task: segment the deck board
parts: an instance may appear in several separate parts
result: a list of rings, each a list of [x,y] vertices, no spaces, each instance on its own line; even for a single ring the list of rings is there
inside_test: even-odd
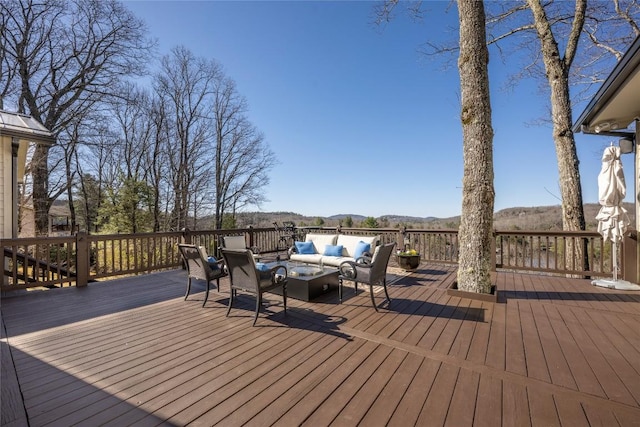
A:
[[[598,382],[595,374],[589,365],[577,342],[570,332],[560,312],[557,307],[545,306],[547,315],[557,336],[568,366],[579,391],[605,398],[606,395]]]
[[[455,427],[472,426],[474,422],[474,411],[476,406],[478,385],[480,374],[466,369],[461,369],[458,375],[453,395],[447,413],[447,417],[445,421],[445,425]],[[474,390],[476,394],[475,399],[473,395]]]
[[[425,397],[431,393],[436,376],[441,366],[440,362],[435,361],[425,358],[404,395],[394,411],[388,423],[389,426],[404,426],[417,425],[417,421],[424,405]]]
[[[241,294],[227,318],[228,278],[222,280],[220,293],[214,290],[203,309],[203,284],[198,282],[185,302],[185,272],[178,270],[94,283],[83,289],[70,288],[2,295],[2,425],[154,425],[288,426],[293,425],[385,425],[394,426],[417,425],[485,426],[506,425],[608,425],[634,426],[640,419],[640,294],[591,286],[588,280],[497,272],[493,277],[500,292],[498,304],[447,295],[446,289],[455,281],[455,265],[423,264],[419,269],[389,285],[391,305],[382,304],[383,292],[375,295],[381,312],[374,311],[367,291],[346,289],[343,303],[339,305],[335,291],[310,302],[290,299],[286,316],[280,296],[268,294],[256,327],[252,327],[254,299]]]
[[[424,426],[429,425],[444,425],[453,399],[449,393],[441,393],[440,390],[455,390],[457,381],[461,368],[444,363],[441,364],[433,384],[430,390],[416,424]],[[474,389],[464,391],[466,396],[475,401]]]
[[[550,393],[532,391],[530,388],[528,395],[531,421],[532,425],[540,425],[552,427],[560,425],[560,421],[554,401],[553,397]]]
[[[489,427],[502,425],[502,380],[488,375],[480,375],[477,396],[475,401],[474,416],[474,425],[481,427]]]

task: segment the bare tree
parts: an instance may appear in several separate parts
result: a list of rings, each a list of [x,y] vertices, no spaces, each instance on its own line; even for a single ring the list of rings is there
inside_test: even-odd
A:
[[[147,153],[146,160],[149,166],[149,176],[148,180],[153,192],[153,205],[152,209],[153,219],[153,231],[168,230],[170,225],[166,220],[168,217],[166,207],[163,211],[162,206],[163,201],[167,204],[169,199],[168,195],[170,191],[168,165],[169,129],[167,125],[167,114],[162,100],[156,97],[152,97],[149,107],[149,115],[153,123],[152,127],[153,133],[151,140],[151,146]]]
[[[640,15],[637,0],[622,2],[615,0],[609,2],[580,0],[573,2],[542,2],[538,0],[526,0],[526,4],[519,5],[496,3],[499,8],[492,17],[490,27],[495,32],[489,43],[496,44],[506,37],[518,34],[525,43],[517,45],[529,53],[532,63],[523,68],[523,73],[546,82],[551,110],[550,119],[557,158],[562,207],[562,217],[563,229],[572,231],[585,230],[586,222],[584,213],[579,163],[574,135],[571,129],[573,124],[571,86],[577,84],[586,84],[586,90],[578,92],[577,99],[590,91],[593,84],[601,82],[605,71],[611,68],[605,64],[606,59],[620,58],[620,47],[626,45],[640,32],[633,18]],[[588,269],[587,241],[581,246],[566,247],[568,262]],[[538,40],[537,49],[531,48],[529,34],[534,34]],[[587,34],[587,42],[579,43],[582,34]],[[531,12],[531,18],[527,19],[519,15]]]
[[[15,105],[18,112],[28,113],[57,135],[78,117],[84,116],[84,112],[95,108],[96,103],[110,94],[110,90],[118,80],[125,76],[142,74],[152,45],[145,41],[145,25],[115,0],[94,1],[84,0],[3,0],[0,5],[2,39],[0,59],[2,76],[1,105]],[[33,175],[33,196],[37,234],[47,233],[48,211],[53,200],[68,188],[68,182],[57,188],[50,188],[49,146],[38,145],[34,153],[31,167]]]
[[[213,139],[214,131],[212,115],[213,95],[222,76],[221,68],[215,61],[196,58],[186,47],[175,47],[170,54],[163,57],[161,61],[161,69],[155,77],[154,86],[156,94],[161,101],[166,119],[164,123],[167,134],[168,145],[166,151],[171,173],[173,198],[172,229],[181,229],[186,227],[189,214],[194,215],[200,199],[206,197],[206,184],[211,176],[210,157],[207,152],[207,143]]]
[[[535,77],[544,82],[549,94],[550,109],[549,120],[552,124],[552,134],[556,150],[563,215],[563,230],[585,230],[585,222],[579,164],[574,136],[571,130],[572,120],[570,85],[574,83],[587,83],[587,93],[593,84],[601,82],[603,73],[611,68],[605,64],[607,58],[620,57],[622,51],[640,32],[637,20],[640,13],[637,0],[592,1],[578,0],[574,2],[542,2],[538,0],[522,0],[513,2],[489,2],[490,11],[486,20],[488,31],[487,43],[496,47],[506,61],[513,65],[519,58],[520,53],[528,55],[522,67],[512,76],[512,82],[524,77]],[[588,268],[587,253],[583,247],[569,247],[567,251],[569,262]],[[399,0],[388,0],[377,10],[378,22],[385,22],[391,19]],[[458,44],[437,45],[427,41],[425,53],[435,54],[458,51]],[[420,15],[420,1],[411,5],[410,12],[415,16]],[[580,43],[580,36],[586,32],[590,43]],[[504,48],[502,42],[509,39],[509,47]],[[575,61],[578,56],[581,62],[576,66]]]
[[[215,133],[215,225],[217,229],[221,228],[225,213],[233,213],[248,205],[258,205],[265,200],[263,190],[269,181],[267,173],[274,165],[276,161],[273,153],[266,144],[263,136],[248,120],[246,116],[247,106],[246,100],[237,93],[235,84],[230,78],[225,78],[217,85],[214,95],[213,109]]]
[[[117,135],[110,127],[109,121],[103,116],[96,115],[84,121],[85,125],[91,128],[91,132],[83,132],[83,140],[82,149],[75,150],[75,166],[78,178],[75,184],[76,189],[75,194],[77,216],[76,221],[81,228],[88,232],[98,232],[103,221],[99,216],[103,210],[103,205],[107,197],[107,189],[118,187],[119,175],[118,148],[114,143],[117,139]]]
[[[200,215],[214,209],[215,214],[214,227],[220,228],[225,213],[233,212],[249,205],[257,205],[264,200],[263,186],[268,183],[267,171],[275,164],[274,156],[265,143],[263,135],[246,118],[247,106],[246,100],[238,94],[235,83],[224,74],[220,66],[215,61],[197,58],[186,48],[178,47],[162,59],[161,71],[156,75],[154,85],[158,101],[154,107],[155,117],[165,131],[163,135],[167,142],[166,152],[172,180],[172,229],[179,229],[189,226],[196,227]]]
[[[150,179],[153,173],[153,164],[148,161],[151,156],[150,150],[154,150],[154,119],[150,112],[150,95],[129,82],[125,82],[113,90],[117,95],[109,105],[108,111],[118,138],[114,142],[117,154],[116,159],[118,163],[121,197],[127,199],[119,202],[128,208],[121,211],[120,215],[131,232],[147,231],[151,228],[147,222],[148,218],[152,217],[155,203]]]
[[[464,164],[462,209],[459,233],[460,248],[459,253],[459,266],[457,275],[458,289],[479,293],[491,293],[490,271],[493,269],[491,252],[492,244],[494,196],[493,177],[493,131],[491,123],[491,107],[490,103],[488,65],[489,55],[486,43],[484,2],[475,0],[458,0],[460,27],[460,50],[458,62],[461,86],[461,121],[463,132],[463,144]]]

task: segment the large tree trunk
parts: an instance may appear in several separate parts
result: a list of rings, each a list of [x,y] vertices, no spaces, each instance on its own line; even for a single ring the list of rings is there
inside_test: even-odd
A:
[[[461,83],[461,120],[463,131],[464,172],[461,222],[459,230],[459,266],[457,276],[458,288],[465,291],[480,293],[491,293],[490,273],[493,268],[491,261],[494,201],[492,139],[491,113],[488,72],[488,50],[486,44],[484,3],[476,0],[459,0],[458,5],[460,20],[460,55],[458,63]]]
[[[52,201],[49,195],[48,178],[49,174],[48,165],[48,157],[49,147],[43,144],[37,144],[34,153],[31,164],[33,180],[33,201],[35,228],[35,232],[36,236],[44,236],[48,235],[49,225],[49,211]]]
[[[561,54],[544,9],[539,0],[527,0],[533,14],[535,26],[541,45],[542,57],[550,89],[553,130],[553,135],[556,151],[559,173],[559,182],[562,200],[563,229],[569,231],[586,230],[578,160],[574,136],[571,129],[573,124],[569,86],[569,71],[574,58],[581,30],[583,26],[586,7],[586,0],[577,0],[573,25],[567,43],[564,54]],[[566,248],[566,259],[569,264],[567,268],[588,269],[588,261],[586,247],[586,241],[581,245],[574,245],[574,241],[569,241]]]

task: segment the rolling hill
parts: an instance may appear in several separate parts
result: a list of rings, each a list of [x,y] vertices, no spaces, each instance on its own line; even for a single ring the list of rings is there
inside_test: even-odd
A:
[[[532,230],[562,230],[562,210],[559,204],[554,206],[524,207],[517,207],[509,208],[498,211],[494,214],[494,228],[500,230],[511,230],[515,229]],[[367,216],[356,214],[338,214],[327,217],[317,217],[305,216],[291,212],[247,212],[237,214],[239,227],[246,227],[250,225],[257,227],[272,227],[273,222],[292,221],[298,226],[309,226],[320,225],[328,227],[334,227],[344,223],[346,218],[350,216],[356,228]],[[418,217],[389,214],[376,218],[381,228],[387,227],[396,228],[403,226],[410,228],[438,229],[457,228],[461,217],[457,216],[448,218],[424,217]],[[588,230],[596,230],[597,226],[596,216],[600,208],[599,204],[585,204],[584,207]],[[629,213],[629,218],[633,223],[633,204],[625,202],[625,207]]]

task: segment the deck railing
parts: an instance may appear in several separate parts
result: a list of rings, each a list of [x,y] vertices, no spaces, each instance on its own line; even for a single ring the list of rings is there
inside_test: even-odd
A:
[[[605,242],[600,234],[595,232],[535,231],[524,231],[510,232],[496,231],[496,267],[502,269],[520,271],[542,272],[550,274],[563,274],[599,277],[598,276],[612,276],[612,253],[610,241]],[[622,257],[619,256],[618,266],[622,269]]]
[[[4,250],[2,291],[38,287],[85,286],[88,282],[109,277],[133,275],[178,268],[182,265],[176,245],[181,242],[189,242],[204,246],[210,254],[218,254],[221,237],[228,235],[245,235],[247,246],[259,249],[263,253],[280,252],[283,256],[295,238],[275,228],[248,228],[242,229],[106,235],[89,235],[82,233],[66,237],[3,239],[1,245]],[[589,232],[495,231],[495,268],[517,271],[524,271],[547,274],[576,275],[594,277],[612,276],[612,259],[611,242],[604,242],[599,233]],[[381,235],[381,243],[397,242],[398,248],[408,247],[417,250],[425,262],[457,263],[459,250],[457,230],[329,228],[325,227],[301,227],[296,230],[295,239],[304,239],[305,233],[340,233],[352,235]],[[571,258],[570,253],[579,254]]]

